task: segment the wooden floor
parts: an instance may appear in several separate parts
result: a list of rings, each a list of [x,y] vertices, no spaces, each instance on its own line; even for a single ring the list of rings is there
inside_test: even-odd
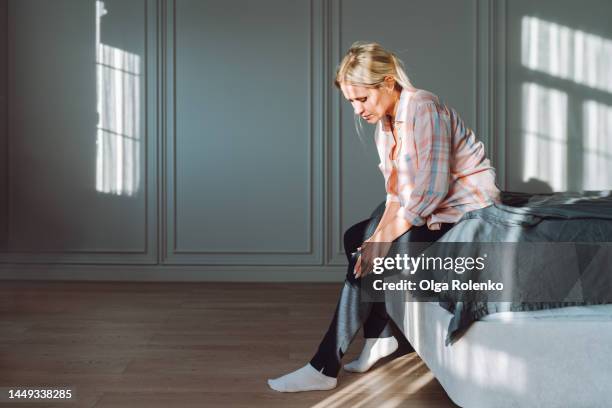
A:
[[[77,400],[72,403],[25,403],[0,405],[20,407],[148,408],[203,407],[455,407],[431,373],[414,352],[380,363],[368,374],[340,373],[339,387],[331,391],[288,394],[274,392],[267,387],[266,380],[302,366],[309,360],[331,318],[340,288],[340,284],[160,283],[90,282],[34,282],[0,281],[0,387],[69,386],[76,390]],[[363,342],[360,334],[345,359],[355,356]]]

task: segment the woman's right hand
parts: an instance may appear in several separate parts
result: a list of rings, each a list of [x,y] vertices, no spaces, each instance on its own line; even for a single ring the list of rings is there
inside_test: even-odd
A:
[[[357,250],[358,258],[355,264],[354,275],[356,278],[360,278],[373,271],[375,260],[379,258],[385,258],[389,252],[392,242],[375,242],[366,240]]]
[[[370,242],[367,240],[365,240],[360,247],[357,248],[355,253],[357,254],[357,259],[355,263],[355,265],[353,273],[356,278],[358,278],[362,277],[365,273],[364,274],[362,259],[363,261],[363,248]]]

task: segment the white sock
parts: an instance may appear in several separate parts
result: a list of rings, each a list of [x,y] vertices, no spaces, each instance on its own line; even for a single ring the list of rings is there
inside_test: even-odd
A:
[[[329,390],[335,388],[337,384],[337,378],[326,376],[309,364],[307,365],[297,370],[278,378],[268,380],[268,385],[273,389],[280,392],[294,392],[320,390]]]
[[[367,338],[364,347],[358,359],[355,360],[343,366],[345,371],[362,373],[368,370],[379,360],[391,354],[397,350],[398,346],[397,340],[393,337],[381,338]]]

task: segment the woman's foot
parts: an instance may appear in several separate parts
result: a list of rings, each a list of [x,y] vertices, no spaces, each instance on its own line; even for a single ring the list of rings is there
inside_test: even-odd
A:
[[[295,371],[278,378],[268,380],[268,385],[273,389],[280,392],[295,392],[321,390],[329,390],[335,388],[337,384],[337,378],[327,376],[318,371],[311,365],[308,364],[307,365]]]
[[[368,370],[379,360],[391,354],[397,350],[398,346],[397,340],[393,337],[381,338],[367,338],[359,358],[344,366],[345,371],[362,373]]]

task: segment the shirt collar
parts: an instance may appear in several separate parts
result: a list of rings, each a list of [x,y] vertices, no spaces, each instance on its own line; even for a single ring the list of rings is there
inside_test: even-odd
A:
[[[410,92],[403,88],[400,94],[400,98],[398,102],[394,124],[402,123],[406,121],[406,117],[408,113],[408,105],[412,95],[414,94],[414,92]],[[385,115],[382,120],[382,127],[384,131],[389,132],[391,131],[390,121],[389,121],[387,116]]]

